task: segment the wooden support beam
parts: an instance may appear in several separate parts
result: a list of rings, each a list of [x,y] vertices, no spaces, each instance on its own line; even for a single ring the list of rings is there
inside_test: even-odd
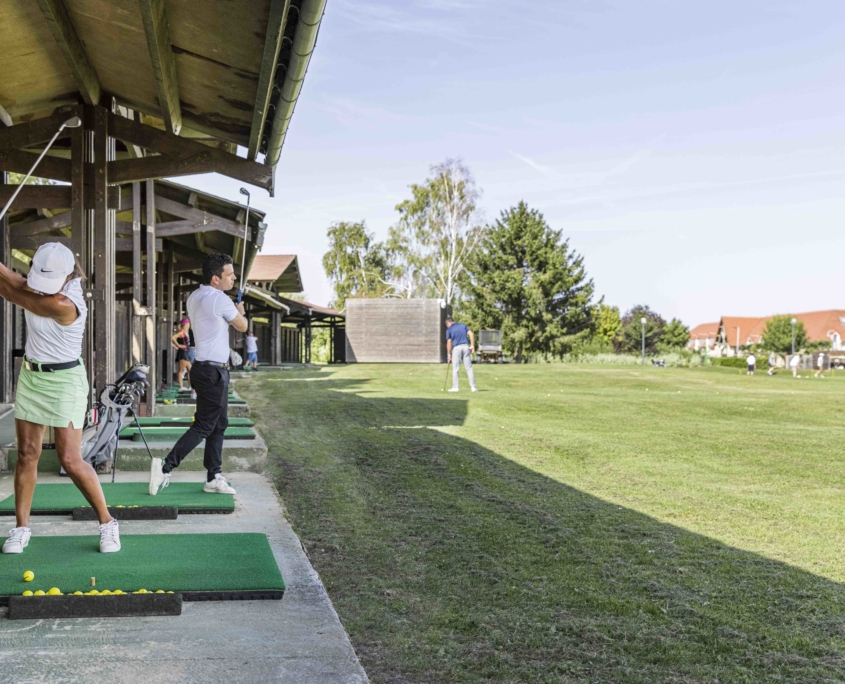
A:
[[[21,189],[13,205],[13,209],[66,209],[72,206],[72,186],[48,186],[28,185]],[[121,197],[119,186],[108,187],[109,208],[124,211],[126,200]],[[4,205],[14,191],[18,186],[0,186],[0,206]],[[87,200],[81,195],[85,210],[94,208],[93,196],[89,196]]]
[[[9,150],[28,147],[48,142],[59,129],[62,124],[75,114],[71,112],[60,112],[47,117],[25,123],[21,123],[7,128],[0,129],[0,150]],[[73,129],[66,129],[60,134],[59,139],[70,136]]]
[[[113,136],[126,142],[138,145],[161,156],[147,157],[143,159],[127,159],[110,162],[110,182],[123,183],[141,180],[214,172],[269,190],[272,184],[272,169],[268,166],[254,162],[186,138],[181,138],[146,125],[115,115],[110,115],[109,126]]]
[[[45,156],[38,165],[33,174],[37,177],[66,182],[71,182],[71,160],[57,157]],[[26,175],[38,158],[37,154],[19,150],[0,151],[0,171],[5,171]]]
[[[156,322],[156,301],[155,297],[156,289],[155,275],[156,271],[156,253],[155,249],[156,235],[155,200],[155,186],[154,181],[150,180],[145,183],[146,234],[146,309],[147,315],[145,319],[145,346],[146,362],[150,367],[149,381],[151,386],[146,393],[146,407],[148,416],[154,416],[156,407],[155,397],[159,384],[157,365]]]
[[[98,105],[102,96],[102,89],[97,74],[90,62],[63,0],[37,0],[38,5],[47,23],[71,73],[78,89],[85,103],[89,105]]]
[[[156,203],[158,210],[188,220],[170,223],[179,225],[171,225],[175,228],[188,227],[184,224],[190,222],[198,229],[195,231],[188,231],[173,234],[185,234],[189,232],[206,231],[214,230],[226,233],[235,237],[242,237],[244,233],[244,224],[206,212],[161,196],[156,196]]]
[[[72,212],[69,211],[64,213],[59,214],[49,217],[23,223],[19,223],[11,226],[10,232],[13,237],[31,236],[61,229],[72,225]]]
[[[247,155],[248,159],[255,160],[262,143],[262,136],[265,125],[272,90],[271,85],[274,81],[283,35],[283,28],[290,4],[290,0],[271,0],[267,30],[259,75],[256,104],[254,109]]]
[[[13,305],[4,299],[0,298],[0,403],[7,404],[13,401],[14,366],[13,361]],[[13,268],[10,237],[7,215],[0,220],[0,262],[8,267]],[[0,172],[0,187],[5,186],[7,179],[7,173]]]
[[[178,136],[182,126],[182,118],[176,67],[172,46],[171,35],[164,0],[138,0],[143,22],[156,84],[160,109],[167,131]]]

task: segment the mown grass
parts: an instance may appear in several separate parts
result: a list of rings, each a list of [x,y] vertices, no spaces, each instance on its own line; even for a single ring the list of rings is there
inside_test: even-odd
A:
[[[291,518],[373,682],[845,682],[845,597],[842,552],[845,541],[845,478],[842,465],[844,377],[821,380],[742,375],[728,369],[646,369],[559,365],[476,367],[480,393],[442,394],[442,366],[358,366],[265,373],[238,383],[269,446],[274,478]]]

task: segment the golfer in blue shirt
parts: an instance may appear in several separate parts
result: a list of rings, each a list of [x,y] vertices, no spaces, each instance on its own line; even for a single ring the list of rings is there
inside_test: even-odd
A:
[[[477,392],[472,364],[471,356],[474,351],[474,334],[467,326],[461,323],[457,323],[449,316],[446,320],[447,361],[452,363],[453,371],[453,386],[448,392],[459,392],[459,367],[462,362],[466,370],[472,392]]]

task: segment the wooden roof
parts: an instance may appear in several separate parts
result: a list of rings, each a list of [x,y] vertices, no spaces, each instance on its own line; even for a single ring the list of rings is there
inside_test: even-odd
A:
[[[301,68],[302,56],[293,54],[292,43],[314,31],[313,23],[302,28],[301,14],[317,12],[317,26],[326,0],[3,0],[0,4],[0,52],[3,69],[0,75],[0,121],[8,126],[50,116],[57,108],[80,103],[111,107],[112,102],[144,117],[144,122],[184,137],[200,138],[234,153],[236,144],[248,149],[248,158],[254,160],[266,150],[271,132],[282,142],[284,130],[272,119],[276,106],[282,107],[280,92],[287,92],[286,73],[292,60]]]
[[[248,282],[272,283],[275,292],[294,293],[300,292],[304,289],[296,255],[257,255],[253,262],[247,278]]]

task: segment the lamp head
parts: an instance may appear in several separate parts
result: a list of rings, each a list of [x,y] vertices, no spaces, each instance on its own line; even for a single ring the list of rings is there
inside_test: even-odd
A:
[[[71,118],[64,122],[63,128],[76,128],[82,126],[82,121],[80,117],[76,116]]]
[[[644,325],[647,323],[647,319],[644,317],[643,316],[640,320],[641,324]]]
[[[796,318],[792,318],[791,320],[791,324],[794,325],[797,323],[797,319]]]

